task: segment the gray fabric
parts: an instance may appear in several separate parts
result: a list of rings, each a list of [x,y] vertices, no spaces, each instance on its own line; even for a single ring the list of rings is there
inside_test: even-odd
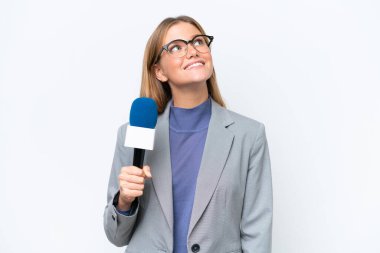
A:
[[[263,124],[220,107],[216,102],[212,100],[212,113],[195,191],[194,202],[188,235],[188,253],[193,244],[199,244],[201,252],[223,252],[271,253],[272,215],[272,191],[271,174],[269,154],[265,131]],[[108,203],[104,212],[104,227],[108,239],[117,246],[129,245],[125,251],[130,253],[155,252],[173,252],[173,208],[169,138],[169,105],[163,114],[159,116],[156,131],[154,151],[147,151],[145,163],[150,165],[153,179],[145,182],[144,195],[139,198],[139,202],[136,212],[130,216],[124,216],[117,213],[112,203],[113,198],[118,190],[118,176],[121,167],[132,164],[133,149],[123,146],[125,136],[126,124],[119,128],[117,143],[109,183],[107,199]]]

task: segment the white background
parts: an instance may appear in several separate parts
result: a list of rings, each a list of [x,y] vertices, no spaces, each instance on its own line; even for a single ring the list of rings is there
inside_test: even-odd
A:
[[[38,0],[30,1],[2,0],[0,7],[0,252],[58,253],[69,252],[123,252],[107,241],[102,224],[103,209],[106,203],[106,190],[118,126],[127,121],[131,102],[138,96],[144,47],[149,36],[161,20],[168,16],[186,14],[194,17],[203,25],[207,33],[215,36],[213,56],[220,87],[229,109],[263,122],[266,127],[272,163],[274,201],[273,253],[380,253],[380,186],[378,182],[380,178],[380,87],[380,5],[378,1],[364,0],[359,1],[335,0],[303,1],[299,0],[206,2],[202,1],[158,1],[152,2],[73,0],[64,1]]]

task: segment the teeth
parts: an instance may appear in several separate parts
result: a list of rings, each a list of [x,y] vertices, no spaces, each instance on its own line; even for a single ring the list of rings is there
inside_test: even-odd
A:
[[[192,67],[203,65],[202,63],[199,62],[192,64],[185,68],[188,69]]]

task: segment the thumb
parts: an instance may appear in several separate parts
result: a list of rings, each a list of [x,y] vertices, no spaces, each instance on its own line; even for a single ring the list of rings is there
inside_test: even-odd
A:
[[[150,167],[148,165],[144,165],[146,166],[143,166],[143,170],[145,175],[147,176],[145,177],[152,178],[151,171],[150,172]]]

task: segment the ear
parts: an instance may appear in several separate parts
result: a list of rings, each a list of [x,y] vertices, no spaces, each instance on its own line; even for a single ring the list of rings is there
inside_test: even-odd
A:
[[[168,79],[163,70],[160,66],[159,64],[154,64],[153,68],[154,68],[156,78],[163,83],[168,81]]]

